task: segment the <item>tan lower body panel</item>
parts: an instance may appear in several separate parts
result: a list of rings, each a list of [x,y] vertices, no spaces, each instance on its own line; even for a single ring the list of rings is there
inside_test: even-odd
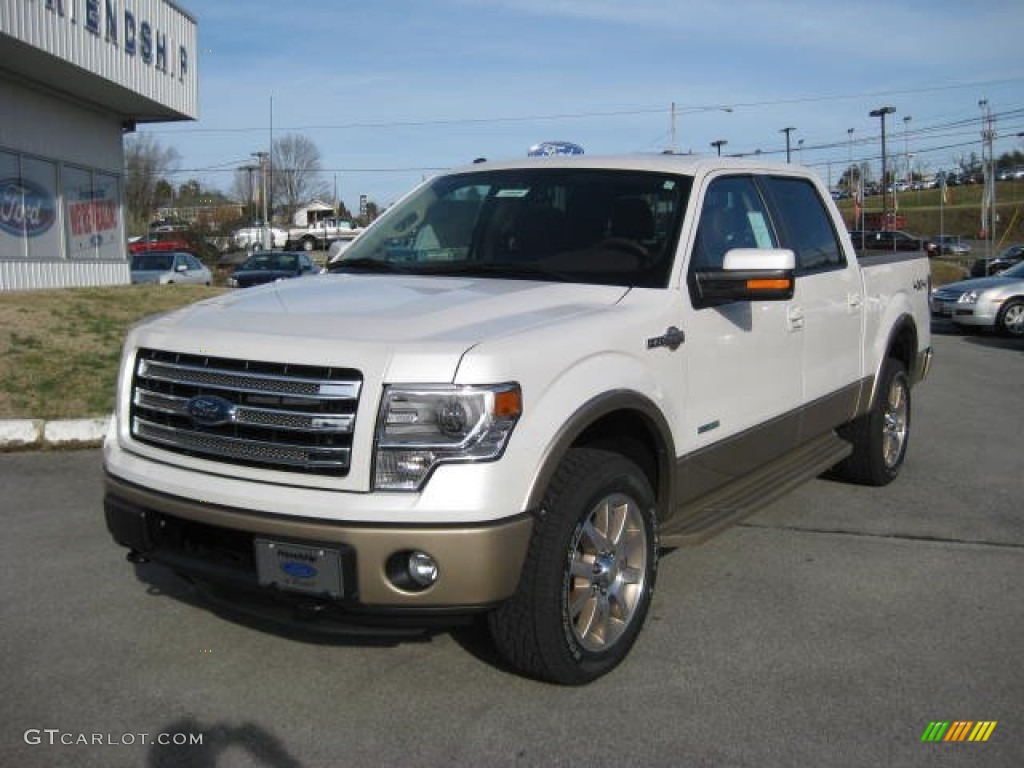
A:
[[[354,550],[359,603],[366,606],[422,608],[466,607],[496,603],[511,596],[517,587],[532,531],[532,516],[524,515],[497,523],[477,526],[425,525],[377,526],[272,516],[192,501],[152,492],[107,475],[106,482],[107,493],[137,507],[165,515],[232,530],[244,531],[274,540],[344,545]],[[392,554],[406,550],[419,550],[430,554],[439,564],[439,578],[431,587],[421,592],[407,592],[396,587],[387,577],[386,562]]]

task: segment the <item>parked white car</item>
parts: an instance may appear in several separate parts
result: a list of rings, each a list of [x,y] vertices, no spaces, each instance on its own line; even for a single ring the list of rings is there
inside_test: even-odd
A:
[[[997,275],[972,279],[941,286],[932,291],[931,308],[933,315],[950,320],[958,325],[995,329],[1004,334],[1016,337],[1024,337],[1024,261]]]
[[[288,240],[288,231],[281,228],[275,227],[263,228],[255,226],[237,230],[233,235],[233,240],[236,247],[243,250],[260,250],[268,246],[272,248],[284,248]],[[265,236],[269,236],[271,242],[267,244],[262,243]]]

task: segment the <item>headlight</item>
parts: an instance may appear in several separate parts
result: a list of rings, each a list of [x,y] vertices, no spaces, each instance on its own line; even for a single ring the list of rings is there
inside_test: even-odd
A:
[[[969,291],[962,294],[958,300],[958,303],[967,304],[976,304],[978,297],[978,291]]]
[[[435,467],[443,463],[489,461],[499,458],[522,411],[522,395],[517,384],[490,386],[390,386],[385,391],[377,424],[373,487],[378,490],[416,491],[422,487]]]

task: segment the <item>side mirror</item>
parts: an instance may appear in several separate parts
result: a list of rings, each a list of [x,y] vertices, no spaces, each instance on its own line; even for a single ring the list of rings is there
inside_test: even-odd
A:
[[[697,300],[702,307],[742,301],[784,301],[792,298],[795,284],[795,254],[789,249],[761,249],[739,248],[728,251],[725,255],[721,269],[699,269],[695,272]]]
[[[181,273],[189,272],[187,264],[182,263],[175,266],[175,271]]]

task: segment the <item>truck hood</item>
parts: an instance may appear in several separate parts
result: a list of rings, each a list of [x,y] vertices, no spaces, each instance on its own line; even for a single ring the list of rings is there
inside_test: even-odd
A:
[[[450,381],[463,353],[479,342],[544,327],[583,314],[600,311],[617,303],[630,289],[621,287],[482,278],[339,274],[321,275],[223,294],[138,326],[131,344],[222,357],[285,362],[355,366],[371,376],[378,371],[386,380]]]

